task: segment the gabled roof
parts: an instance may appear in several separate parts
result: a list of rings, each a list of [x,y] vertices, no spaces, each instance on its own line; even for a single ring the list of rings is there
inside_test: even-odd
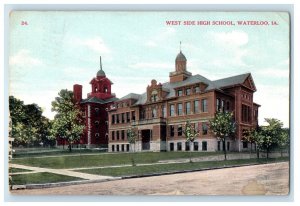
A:
[[[130,93],[119,99],[120,100],[133,99],[138,100],[140,96],[140,94],[132,93]]]
[[[100,99],[96,97],[92,97],[90,98],[84,99],[80,102],[83,103],[92,103],[105,104],[111,102],[113,102],[118,100],[119,99],[115,97],[103,100],[104,99]]]
[[[214,81],[214,84],[218,86],[220,88],[231,86],[239,84],[243,84],[247,78],[248,78],[250,74],[251,75],[250,73],[245,73],[247,74],[243,74],[239,75],[226,78],[217,80]]]

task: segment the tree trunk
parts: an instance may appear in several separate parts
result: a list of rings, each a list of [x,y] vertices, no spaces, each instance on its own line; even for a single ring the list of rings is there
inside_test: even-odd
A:
[[[226,147],[226,143],[225,138],[221,141],[223,141],[223,149],[225,160],[227,160]]]
[[[72,150],[71,143],[69,143],[69,152],[73,151]]]
[[[257,159],[259,159],[259,149],[257,149]]]
[[[269,157],[269,148],[267,148],[267,160]]]
[[[190,148],[189,153],[190,159],[190,163],[192,163],[191,154],[191,141],[190,143],[189,141],[190,146],[189,150]]]

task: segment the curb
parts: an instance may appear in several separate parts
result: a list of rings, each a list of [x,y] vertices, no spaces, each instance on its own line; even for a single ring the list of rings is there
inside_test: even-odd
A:
[[[48,188],[57,187],[66,186],[82,184],[95,183],[105,182],[110,181],[123,179],[120,177],[113,177],[111,178],[102,179],[94,180],[84,180],[78,181],[62,182],[52,183],[36,184],[18,185],[14,185],[12,186],[12,190],[25,189],[39,189]]]

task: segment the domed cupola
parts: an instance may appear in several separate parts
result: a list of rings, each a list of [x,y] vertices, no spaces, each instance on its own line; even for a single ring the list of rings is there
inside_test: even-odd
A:
[[[177,62],[178,61],[187,61],[186,57],[185,56],[182,52],[181,50],[180,52],[177,56],[175,61]]]
[[[100,69],[97,73],[97,78],[98,76],[105,77],[106,77],[106,75],[104,71],[102,70],[102,66],[101,55],[100,57]]]

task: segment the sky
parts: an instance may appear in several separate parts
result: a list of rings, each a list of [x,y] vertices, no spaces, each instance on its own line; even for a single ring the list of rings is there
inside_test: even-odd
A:
[[[91,90],[90,82],[99,69],[99,56],[102,56],[102,65],[107,77],[113,82],[112,91],[120,98],[131,92],[138,93],[144,93],[151,80],[155,79],[162,83],[169,81],[169,72],[175,71],[175,59],[180,49],[179,42],[182,42],[181,49],[187,59],[187,70],[194,74],[199,74],[211,80],[215,80],[245,73],[251,72],[257,89],[254,95],[254,102],[261,105],[259,112],[259,124],[265,124],[264,118],[276,118],[281,120],[287,128],[289,124],[289,18],[288,13],[270,12],[110,12],[50,11],[46,12],[20,11],[10,13],[9,78],[9,94],[23,100],[26,104],[35,103],[42,107],[44,115],[52,119],[54,114],[51,110],[51,103],[62,88],[71,90],[74,84],[83,84],[83,99]],[[269,25],[238,25],[236,21],[249,21],[253,24],[267,21]],[[213,22],[231,22],[236,25],[213,25]],[[180,21],[180,25],[167,25],[166,21]],[[197,21],[209,21],[211,25],[197,25]],[[195,21],[196,25],[184,25],[184,21]],[[276,25],[271,24],[276,21]]]

